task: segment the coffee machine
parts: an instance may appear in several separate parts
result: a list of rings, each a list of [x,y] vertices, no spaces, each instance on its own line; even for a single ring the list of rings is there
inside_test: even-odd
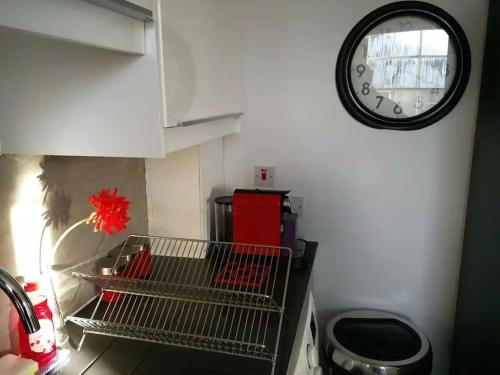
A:
[[[302,258],[304,249],[303,242],[297,239],[297,214],[292,211],[288,195],[291,191],[285,190],[236,189],[232,196],[219,197],[215,199],[215,217],[216,237],[217,241],[287,247],[291,249],[295,264]],[[279,255],[275,250],[266,255]]]

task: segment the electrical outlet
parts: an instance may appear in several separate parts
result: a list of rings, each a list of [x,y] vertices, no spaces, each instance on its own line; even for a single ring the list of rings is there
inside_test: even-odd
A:
[[[289,199],[292,212],[296,214],[300,217],[303,215],[304,197],[302,196],[296,195],[292,195],[288,197],[290,198]]]
[[[270,166],[255,166],[254,169],[254,183],[255,187],[274,187],[274,167]]]

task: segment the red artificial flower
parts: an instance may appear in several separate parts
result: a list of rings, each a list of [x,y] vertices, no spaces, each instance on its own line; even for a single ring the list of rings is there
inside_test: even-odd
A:
[[[130,204],[124,197],[117,195],[117,189],[115,188],[112,193],[107,189],[103,188],[100,192],[94,195],[90,195],[88,198],[89,203],[95,207],[96,211],[92,213],[87,222],[88,223],[95,223],[94,231],[103,231],[108,234],[113,234],[113,227],[116,232],[120,232],[126,230],[126,223],[131,219],[126,215]]]

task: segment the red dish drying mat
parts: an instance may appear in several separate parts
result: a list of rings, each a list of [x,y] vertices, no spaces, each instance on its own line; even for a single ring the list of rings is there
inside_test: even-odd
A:
[[[221,284],[239,285],[243,286],[261,288],[268,276],[270,271],[270,266],[249,263],[235,262],[228,262],[221,270],[218,274],[216,279],[216,283]]]
[[[263,245],[280,246],[281,240],[280,227],[281,229],[281,202],[282,198],[280,194],[269,194],[245,193],[235,192],[233,196],[233,241],[237,243]],[[280,256],[280,249],[268,248],[257,248],[249,246],[235,246],[233,250],[237,253],[276,256]]]

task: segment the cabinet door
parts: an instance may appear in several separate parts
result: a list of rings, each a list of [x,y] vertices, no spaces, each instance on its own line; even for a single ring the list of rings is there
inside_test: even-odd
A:
[[[142,56],[130,55],[33,36],[0,28],[0,47],[2,54],[0,61],[0,137],[2,153],[18,154],[146,157],[159,157],[164,155],[162,148],[162,123],[160,113],[161,100],[157,70],[156,34],[154,24],[148,22],[145,26],[146,55]]]
[[[169,127],[184,122],[241,112],[242,108],[244,35],[243,10],[243,0],[159,0],[159,40],[162,53],[160,60],[164,100],[163,114],[165,126]]]

